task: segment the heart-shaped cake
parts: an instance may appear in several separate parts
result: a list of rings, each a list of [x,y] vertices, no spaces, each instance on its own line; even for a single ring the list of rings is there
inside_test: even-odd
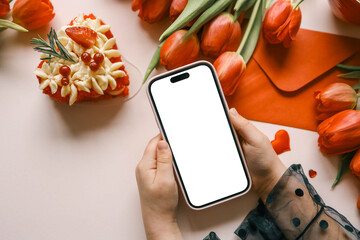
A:
[[[116,40],[110,30],[110,26],[105,24],[102,20],[96,17],[92,14],[89,15],[79,14],[79,16],[72,20],[70,24],[61,28],[53,37],[55,44],[57,39],[61,46],[56,45],[56,51],[60,54],[70,55],[68,59],[60,58],[55,51],[52,56],[43,51],[41,58],[43,59],[38,66],[35,73],[39,81],[40,88],[44,93],[61,102],[67,102],[70,106],[76,102],[111,98],[117,96],[121,96],[125,97],[129,95],[129,77],[126,71],[116,44]],[[49,48],[53,47],[49,38]],[[65,54],[63,52],[62,47],[66,49]]]

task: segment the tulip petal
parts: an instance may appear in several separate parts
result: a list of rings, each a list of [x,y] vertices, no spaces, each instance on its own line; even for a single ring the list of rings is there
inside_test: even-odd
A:
[[[49,0],[18,0],[14,3],[12,14],[14,22],[24,27],[29,30],[37,29],[47,24],[53,19],[55,15],[53,12],[53,6]]]
[[[353,151],[360,148],[360,111],[352,110],[345,110],[327,119],[320,124],[319,125],[317,130],[319,134],[318,142],[321,151],[329,155],[337,155]]]
[[[199,15],[202,12],[214,3],[214,0],[188,0],[188,2],[185,8],[178,18],[168,27],[160,37],[159,40],[161,42],[167,37],[169,36],[184,26],[189,22]]]
[[[220,13],[230,5],[233,1],[234,0],[218,0],[202,13],[200,16],[192,26],[184,37],[184,39],[185,39],[191,35],[193,33],[198,31],[201,27],[215,16]]]

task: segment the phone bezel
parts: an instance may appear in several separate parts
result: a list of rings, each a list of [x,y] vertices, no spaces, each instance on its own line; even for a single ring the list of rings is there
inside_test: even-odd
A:
[[[250,189],[252,184],[249,172],[247,167],[242,149],[234,129],[230,121],[228,114],[228,106],[226,102],[215,69],[211,63],[202,60],[187,65],[164,73],[156,76],[150,79],[146,88],[148,97],[157,122],[159,128],[163,138],[168,142],[168,139],[164,127],[151,92],[151,87],[153,83],[157,81],[180,73],[199,66],[204,65],[208,67],[211,71],[225,114],[232,133],[233,138],[236,143],[236,147],[244,170],[247,181],[247,186],[244,190],[225,197],[202,205],[198,206],[193,205],[190,200],[188,195],[175,159],[173,154],[173,165],[184,196],[187,203],[191,208],[195,210],[199,210],[207,208],[232,199],[238,197],[247,193]],[[169,144],[171,149],[170,142]]]

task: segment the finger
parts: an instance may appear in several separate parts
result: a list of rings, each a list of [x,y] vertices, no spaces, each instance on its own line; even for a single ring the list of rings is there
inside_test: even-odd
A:
[[[166,141],[162,140],[158,142],[157,147],[157,157],[156,155],[157,163],[157,169],[156,178],[160,181],[164,181],[168,182],[173,180],[174,179],[172,163],[172,154],[169,146]]]
[[[156,148],[157,144],[160,140],[160,134],[158,134],[158,135],[152,138],[149,142],[144,152],[143,157],[139,165],[140,165],[142,169],[147,170],[152,169],[156,169]]]
[[[259,143],[263,137],[262,133],[249,121],[243,117],[239,114],[238,113],[235,108],[231,108],[229,112],[230,119],[235,129],[240,136],[247,142],[252,145]]]
[[[154,160],[156,156],[156,148],[157,144],[161,139],[161,137],[159,133],[158,135],[157,135],[150,140],[146,148],[145,149],[144,153],[143,155],[147,157],[152,157]]]

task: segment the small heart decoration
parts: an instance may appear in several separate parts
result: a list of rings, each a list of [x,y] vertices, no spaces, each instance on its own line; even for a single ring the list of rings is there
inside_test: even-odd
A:
[[[288,132],[285,130],[280,130],[276,132],[275,137],[275,138],[271,143],[273,147],[273,148],[278,155],[284,152],[289,151],[291,150],[290,145],[290,138]]]

